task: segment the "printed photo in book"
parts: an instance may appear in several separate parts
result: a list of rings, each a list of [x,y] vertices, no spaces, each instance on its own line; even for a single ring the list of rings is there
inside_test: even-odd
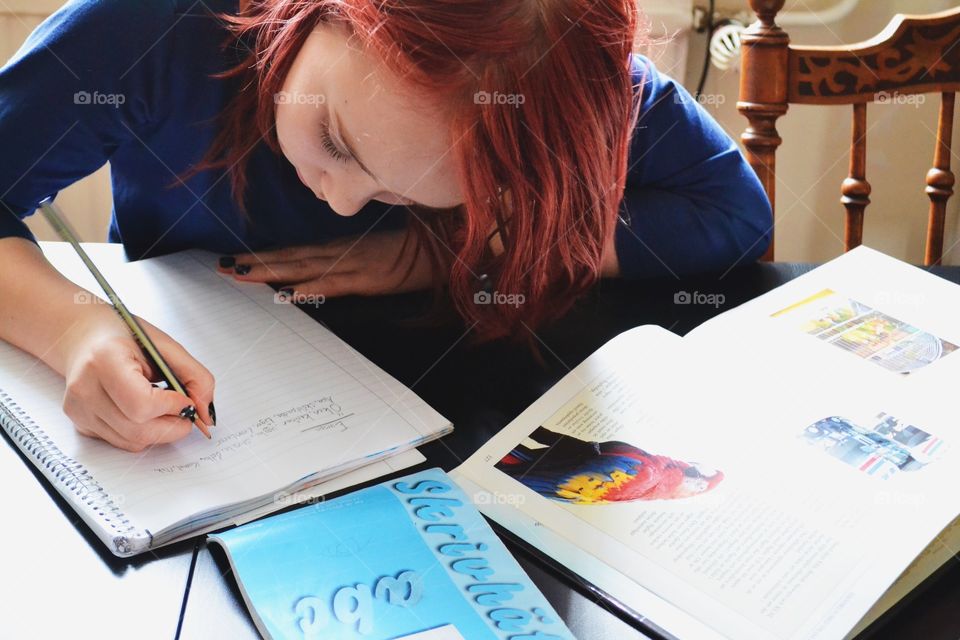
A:
[[[567,503],[591,505],[642,500],[673,500],[694,497],[715,488],[723,479],[722,471],[707,468],[702,465],[648,452],[632,444],[619,441],[587,441],[542,427],[538,428],[515,447],[494,466],[544,497]]]
[[[945,451],[944,441],[918,427],[906,423],[892,416],[882,413],[864,425],[840,416],[830,416],[806,427],[803,434],[805,441],[813,447],[867,474],[883,479],[888,479],[898,472],[915,472],[920,470]]]
[[[810,297],[773,314],[772,317],[788,320],[799,330],[887,369],[905,375],[931,364],[957,350],[957,345],[890,316],[878,310],[826,288]]]

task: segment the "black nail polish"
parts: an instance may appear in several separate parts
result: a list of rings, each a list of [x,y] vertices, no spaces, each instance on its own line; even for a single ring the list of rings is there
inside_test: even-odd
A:
[[[196,417],[196,410],[194,406],[188,406],[183,408],[179,414],[179,416],[193,422]]]
[[[251,265],[236,265],[234,268],[235,273],[238,275],[247,275],[251,270]]]
[[[211,426],[216,426],[216,414],[215,407],[213,402],[211,402],[208,407],[208,412],[212,422]]]
[[[219,267],[226,269],[233,268],[236,263],[235,258],[231,256],[223,256],[219,258]]]

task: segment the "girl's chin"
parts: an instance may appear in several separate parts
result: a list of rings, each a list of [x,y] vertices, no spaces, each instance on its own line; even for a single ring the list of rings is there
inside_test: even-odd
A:
[[[380,202],[391,205],[404,205],[404,206],[413,204],[412,201],[397,197],[392,198],[377,198]]]

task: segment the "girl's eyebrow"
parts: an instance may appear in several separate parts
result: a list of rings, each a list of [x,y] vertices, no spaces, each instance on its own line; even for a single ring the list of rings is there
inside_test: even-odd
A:
[[[334,124],[334,128],[338,138],[343,145],[357,163],[368,175],[379,183],[383,184],[366,166],[361,160],[353,148],[348,141],[350,137],[349,133],[344,129],[335,111],[331,109],[330,112],[331,116],[331,120]]]

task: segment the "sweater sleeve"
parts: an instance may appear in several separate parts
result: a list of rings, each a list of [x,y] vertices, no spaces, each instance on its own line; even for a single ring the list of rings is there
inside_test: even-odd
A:
[[[615,238],[615,245],[621,273],[625,278],[640,278],[720,270],[755,261],[765,252],[772,238],[772,215],[770,203],[757,177],[733,141],[699,103],[678,83],[657,71],[654,65],[643,56],[634,55],[635,83],[642,85],[642,104],[630,151],[630,167]]]
[[[41,24],[0,71],[0,238],[14,236],[35,240],[22,220],[36,210],[38,202],[102,167],[117,148],[160,117],[166,92],[160,82],[167,74],[162,67],[163,50],[170,45],[163,38],[175,18],[173,0],[72,0]]]

